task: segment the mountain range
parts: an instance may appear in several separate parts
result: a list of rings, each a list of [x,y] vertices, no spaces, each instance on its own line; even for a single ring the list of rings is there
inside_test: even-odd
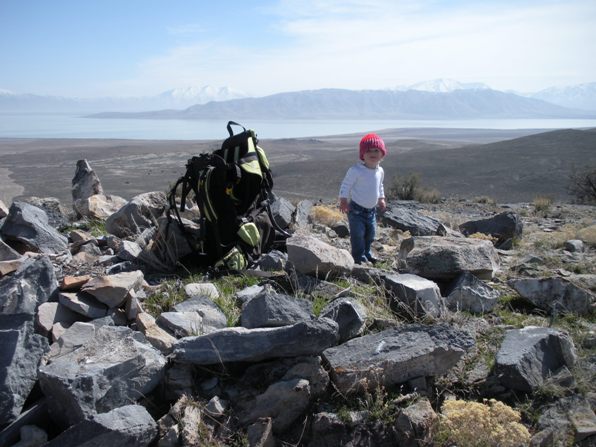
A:
[[[167,110],[133,113],[118,113],[110,112],[91,115],[96,118],[187,119],[218,119],[233,116],[238,119],[407,119],[415,120],[424,119],[480,119],[553,118],[585,118],[596,117],[596,112],[589,112],[565,108],[536,99],[484,88],[482,89],[460,89],[447,92],[435,92],[420,90],[368,90],[358,91],[339,89],[325,89],[283,93],[257,98],[245,98],[194,105],[183,110]]]
[[[154,96],[132,97],[112,97],[84,98],[31,94],[19,94],[0,89],[0,112],[59,112],[82,113],[92,113],[110,110],[123,112],[162,109],[183,109],[193,105],[206,103],[212,101],[222,101],[239,98],[246,97],[245,93],[226,86],[222,87],[203,86],[172,89]]]
[[[448,79],[438,79],[384,90],[363,90],[325,89],[278,93],[262,97],[251,97],[240,91],[227,87],[202,86],[169,90],[158,95],[141,97],[116,97],[80,98],[14,93],[0,89],[0,113],[49,112],[77,113],[103,118],[199,119],[210,118],[226,118],[233,115],[238,118],[283,119],[442,119],[505,118],[596,118],[596,82],[567,87],[551,88],[532,93],[502,92],[480,83],[463,83]]]

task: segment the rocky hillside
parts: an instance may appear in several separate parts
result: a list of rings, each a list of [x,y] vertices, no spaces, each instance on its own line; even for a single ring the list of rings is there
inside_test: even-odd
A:
[[[83,159],[73,169],[72,205],[54,199],[30,197],[0,207],[0,446],[187,446],[210,445],[258,446],[483,445],[593,445],[596,441],[596,342],[595,307],[596,207],[547,203],[504,205],[453,200],[431,205],[395,201],[379,220],[379,231],[373,247],[379,261],[374,265],[355,265],[349,253],[349,230],[334,206],[303,200],[295,204],[279,197],[273,205],[275,220],[292,234],[284,246],[261,257],[257,265],[241,273],[219,275],[193,267],[187,241],[165,217],[166,199],[162,192],[143,193],[128,201],[105,191],[91,166]],[[192,238],[194,210],[185,213]]]

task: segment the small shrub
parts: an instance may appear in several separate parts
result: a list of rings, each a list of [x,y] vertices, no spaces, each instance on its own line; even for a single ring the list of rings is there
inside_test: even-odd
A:
[[[419,187],[420,179],[420,175],[417,173],[413,173],[405,177],[394,177],[389,189],[389,195],[391,198],[395,198],[403,200],[415,200],[415,194]]]
[[[324,308],[330,301],[330,299],[326,297],[319,295],[315,295],[312,300],[312,310],[313,314],[315,317],[319,317],[321,313]]]
[[[578,230],[576,233],[577,238],[581,240],[585,243],[591,247],[596,247],[596,223],[587,227]]]
[[[413,173],[405,177],[394,177],[388,190],[388,195],[390,199],[410,200],[416,200],[423,203],[439,203],[441,200],[441,195],[438,190],[426,188],[421,185],[419,173]]]
[[[431,203],[435,204],[441,202],[441,195],[439,191],[435,189],[421,189],[416,195],[418,201],[422,203]]]
[[[570,175],[568,189],[569,194],[576,197],[580,203],[596,203],[596,167],[592,167],[579,171],[575,171]]]
[[[92,236],[97,237],[103,236],[108,234],[105,225],[105,221],[98,219],[90,219],[85,226],[87,230]]]
[[[258,278],[241,275],[227,275],[212,281],[220,293],[219,297],[213,300],[220,308],[227,318],[227,325],[231,327],[235,326],[239,320],[241,311],[236,301],[236,292],[250,286],[258,284]]]
[[[537,215],[541,215],[545,216],[550,209],[553,203],[553,198],[546,196],[539,196],[534,198],[533,202],[534,212]]]
[[[482,403],[459,400],[448,400],[444,402],[436,440],[446,444],[471,447],[481,446],[508,447],[516,447],[529,444],[530,434],[526,427],[520,423],[521,418],[520,413],[507,405],[494,399]]]
[[[322,205],[317,205],[312,207],[310,215],[314,222],[324,225],[328,226],[332,226],[336,224],[345,219],[345,215],[337,209]]]
[[[169,311],[177,304],[185,300],[186,296],[183,286],[180,280],[170,280],[162,282],[156,293],[149,295],[143,303],[143,306],[149,314],[156,318],[162,313]]]
[[[473,199],[474,202],[482,204],[491,205],[496,205],[497,201],[493,198],[488,196],[478,196]]]

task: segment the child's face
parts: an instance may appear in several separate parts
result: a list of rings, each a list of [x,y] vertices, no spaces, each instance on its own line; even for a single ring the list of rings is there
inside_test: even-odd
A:
[[[384,156],[380,150],[376,148],[373,148],[366,151],[363,156],[365,165],[372,168],[377,167]]]

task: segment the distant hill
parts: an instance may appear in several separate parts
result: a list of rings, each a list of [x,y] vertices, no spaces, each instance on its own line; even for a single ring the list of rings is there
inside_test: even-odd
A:
[[[592,111],[596,111],[596,82],[563,87],[552,87],[529,95],[533,98],[542,100],[565,107]]]
[[[503,202],[531,201],[538,196],[550,196],[555,199],[570,201],[566,190],[570,174],[574,168],[596,167],[596,129],[588,130],[557,130],[489,144],[475,145],[449,149],[435,149],[413,150],[403,153],[399,152],[401,140],[385,139],[389,152],[383,163],[385,174],[385,187],[387,191],[395,176],[406,176],[412,173],[420,173],[422,185],[438,189],[442,195],[456,195],[462,197],[489,196]],[[302,161],[293,161],[289,163],[276,163],[274,172],[276,186],[288,194],[291,190],[304,197],[336,198],[339,185],[347,168],[355,162],[354,149],[339,151],[317,151],[315,156]]]
[[[489,118],[495,119],[536,118],[583,118],[596,117],[596,113],[574,110],[550,104],[543,101],[489,89],[461,89],[445,92],[435,92],[415,90],[400,91],[392,90],[368,90],[358,91],[339,89],[321,89],[277,94],[258,98],[247,98],[216,102],[192,106],[184,110],[167,110],[137,113],[102,113],[91,116],[97,118],[199,119],[212,119],[234,117],[238,119],[435,119],[466,119]]]
[[[168,108],[184,109],[192,105],[205,103],[211,101],[221,101],[245,97],[246,94],[228,87],[201,86],[173,89],[154,96],[126,97],[110,97],[84,98],[31,94],[20,94],[0,89],[0,112],[49,112],[92,113],[112,110],[134,112]]]

